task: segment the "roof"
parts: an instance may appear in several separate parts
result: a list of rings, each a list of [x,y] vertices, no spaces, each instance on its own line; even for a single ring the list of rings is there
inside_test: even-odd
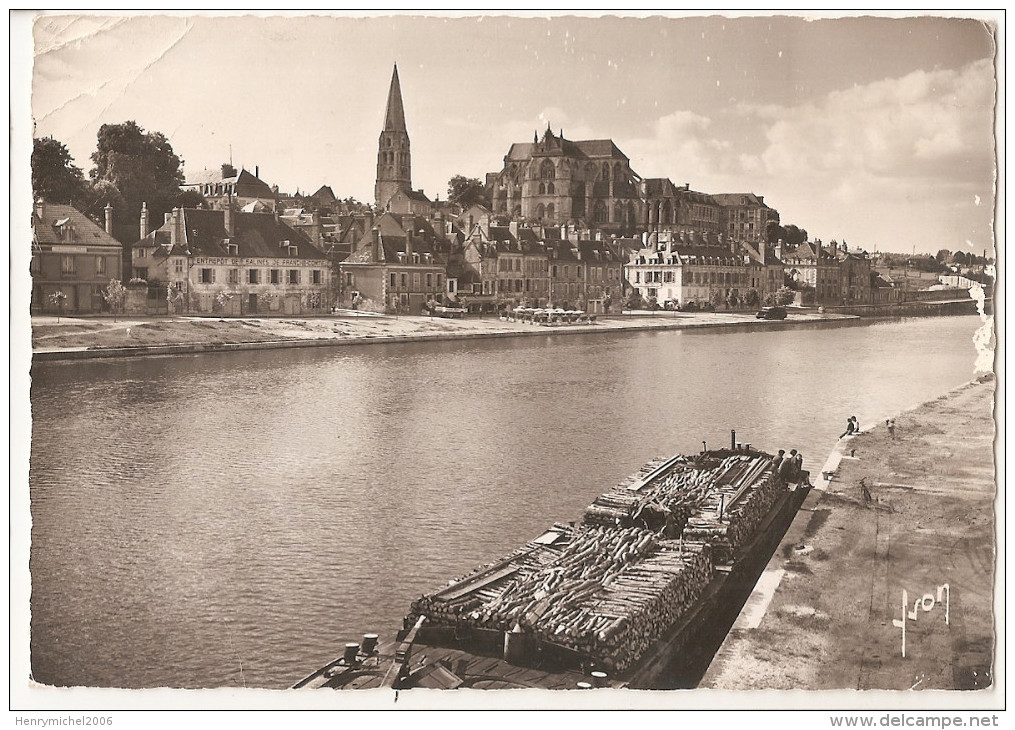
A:
[[[297,247],[297,258],[303,259],[324,260],[325,256],[313,246],[310,238],[304,233],[275,218],[272,213],[255,213],[233,212],[233,232],[231,236],[225,229],[225,211],[197,209],[183,209],[179,212],[183,217],[184,241],[179,241],[172,253],[184,254],[188,251],[194,256],[220,257],[227,255],[224,245],[226,240],[238,246],[238,256],[246,258],[294,258],[289,253],[288,248],[281,245],[284,240]],[[143,240],[152,244],[167,245],[173,221],[170,220]]]
[[[784,263],[793,264],[810,261],[811,263],[816,259],[815,244],[806,240],[793,250],[782,249],[781,258]],[[834,256],[825,249],[821,247],[821,261],[830,261],[834,260]]]
[[[407,237],[407,229],[413,231],[412,249],[414,253],[424,254],[428,253],[436,258],[441,252],[437,234],[424,217],[420,216],[394,214],[389,212],[382,215],[374,223],[374,228],[378,229],[381,240],[381,256],[379,260],[373,241],[373,230],[366,230],[357,243],[353,252],[346,261],[350,263],[398,263],[398,254],[406,251]]]
[[[337,202],[337,199],[329,185],[322,185],[317,191],[310,196],[312,198],[322,203],[332,203]]]
[[[395,64],[393,70],[386,107],[384,127],[384,131],[398,131],[405,132],[406,128],[403,105],[397,68],[397,64]]]
[[[121,244],[101,227],[71,205],[47,203],[37,204],[33,212],[33,242],[40,244],[67,244],[71,243],[114,246],[121,249]]]
[[[530,159],[537,153],[554,153],[566,156],[587,159],[619,159],[628,160],[627,156],[621,151],[611,139],[573,141],[566,139],[561,135],[554,135],[548,128],[544,133],[542,140],[531,143],[512,143],[505,160],[512,161],[522,161]]]
[[[752,193],[714,193],[710,195],[719,205],[727,207],[743,205],[748,205],[769,208],[760,197]],[[743,200],[747,201],[742,203]]]

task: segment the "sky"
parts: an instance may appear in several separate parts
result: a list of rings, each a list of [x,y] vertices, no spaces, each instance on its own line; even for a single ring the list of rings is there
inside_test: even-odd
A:
[[[134,120],[147,130],[163,132],[191,174],[233,160],[285,192],[312,192],[325,183],[339,196],[372,202],[377,146],[393,64],[397,63],[411,144],[413,187],[445,199],[450,176],[482,177],[501,168],[509,146],[549,127],[571,140],[612,138],[641,177],[664,177],[707,193],[754,192],[779,211],[784,224],[796,224],[826,242],[834,239],[870,251],[993,251],[996,59],[993,16],[969,12],[967,17],[611,16],[267,16],[42,14],[35,18],[31,110],[36,136],[51,136],[64,143],[87,175],[99,125]]]

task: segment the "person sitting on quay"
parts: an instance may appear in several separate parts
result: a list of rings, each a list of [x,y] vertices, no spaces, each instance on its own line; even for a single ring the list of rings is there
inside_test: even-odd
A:
[[[792,449],[788,457],[783,459],[779,466],[778,473],[779,478],[783,483],[788,484],[794,481],[797,475],[795,474],[797,450]]]
[[[840,437],[840,439],[849,436],[853,435],[856,431],[855,416],[851,416],[847,422],[847,426],[845,431]]]
[[[885,421],[888,432],[891,439],[895,439],[895,420],[890,418]]]

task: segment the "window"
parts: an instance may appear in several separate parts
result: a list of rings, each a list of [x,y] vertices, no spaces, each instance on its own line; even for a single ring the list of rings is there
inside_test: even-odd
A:
[[[407,273],[400,273],[400,287],[404,289],[408,288],[408,277]]]
[[[260,282],[259,269],[248,269],[248,284],[259,284]]]
[[[238,244],[227,243],[226,247],[227,249],[227,255],[232,256],[238,256]]]
[[[397,275],[396,273],[390,273],[390,277],[389,286],[394,289],[397,285],[396,281]]]
[[[565,279],[569,277],[569,267],[564,265],[563,270],[563,278],[566,278]]]
[[[580,265],[576,267],[576,277],[581,278],[582,276],[582,268]]]
[[[553,265],[551,268],[551,275],[553,278],[557,278],[558,274],[558,270],[557,265]]]
[[[312,284],[318,285],[322,283],[321,270],[312,270]]]
[[[354,274],[351,272],[345,272],[345,284],[350,287],[354,286]]]
[[[214,269],[210,268],[201,268],[201,275],[200,279],[201,283],[209,284],[214,283],[215,280]]]
[[[420,272],[413,272],[413,289],[418,290],[420,286]]]
[[[76,260],[74,256],[65,256],[61,256],[61,274],[72,274],[76,273]]]
[[[426,273],[426,287],[429,291],[433,286],[433,273]]]
[[[300,276],[301,272],[297,269],[289,269],[288,272],[288,283],[292,285],[296,285],[300,284]]]
[[[553,162],[547,158],[540,166],[540,178],[547,179],[555,179],[555,168]]]
[[[437,289],[441,289],[442,287],[442,275],[438,273],[436,276],[436,285]]]
[[[184,272],[184,261],[181,259],[176,259],[174,262],[174,270],[177,275],[182,275]]]
[[[104,275],[106,272],[106,264],[105,257],[97,256],[95,260],[95,271],[97,275]]]
[[[277,285],[281,283],[281,271],[278,269],[271,269],[269,277],[271,284]]]
[[[232,285],[238,284],[239,280],[238,269],[234,268],[230,268],[228,271],[228,283]]]

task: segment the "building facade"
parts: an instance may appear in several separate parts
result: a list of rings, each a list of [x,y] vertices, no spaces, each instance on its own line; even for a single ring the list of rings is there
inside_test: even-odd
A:
[[[253,174],[245,169],[238,170],[230,163],[224,163],[219,170],[204,170],[187,179],[186,183],[181,186],[181,190],[192,190],[202,194],[209,208],[221,210],[230,207],[237,209],[245,209],[251,212],[276,211],[276,192],[266,183],[259,178],[259,168]]]
[[[386,213],[376,219],[372,227],[364,233],[351,254],[339,264],[342,291],[340,300],[343,306],[364,308],[391,313],[422,314],[428,302],[439,302],[443,300],[447,274],[446,265],[449,245],[424,217]]]
[[[167,215],[163,225],[133,245],[133,276],[147,281],[150,287],[156,282],[162,286],[170,312],[207,314],[214,313],[230,316],[275,314],[307,314],[327,311],[333,299],[330,263],[305,234],[287,225],[271,213],[247,213],[229,210],[177,209]]]
[[[697,305],[724,303],[732,294],[741,300],[757,274],[758,268],[752,256],[735,244],[727,245],[716,239],[696,241],[673,236],[650,235],[646,246],[630,255],[625,272],[628,283],[646,301],[652,299],[660,306],[683,306],[692,302]]]
[[[719,206],[719,231],[730,238],[751,243],[767,240],[767,229],[770,222],[779,223],[779,212],[765,204],[764,197],[750,193],[719,193],[711,196]]]
[[[111,280],[122,280],[122,245],[111,235],[112,223],[112,208],[106,205],[104,229],[70,205],[54,204],[38,201],[34,207],[32,218],[32,258],[30,267],[32,282],[31,311],[35,313],[96,313],[107,309],[102,293]],[[64,294],[62,298],[51,299],[57,292]]]
[[[540,225],[557,225],[571,221],[586,220],[596,228],[621,233],[635,230],[644,213],[637,185],[641,178],[631,170],[629,158],[610,140],[572,141],[553,133],[548,127],[540,140],[534,135],[533,143],[514,143],[505,156],[502,171],[487,175],[488,191],[494,213]]]
[[[807,241],[792,249],[781,248],[779,255],[785,266],[785,272],[797,285],[805,289],[802,303],[820,305],[841,303],[840,270],[836,256],[824,247],[819,239],[812,242]]]

